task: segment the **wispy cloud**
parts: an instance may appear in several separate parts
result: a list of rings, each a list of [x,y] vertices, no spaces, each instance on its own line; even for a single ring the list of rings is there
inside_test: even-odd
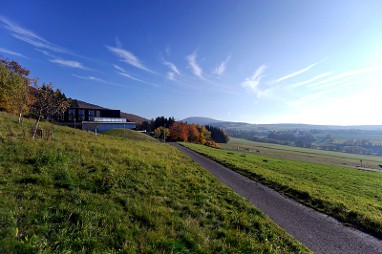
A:
[[[213,73],[219,76],[221,76],[225,73],[227,65],[227,64],[229,61],[231,56],[229,56],[222,62],[221,62],[219,66],[214,69]]]
[[[203,72],[201,68],[197,63],[196,60],[197,56],[196,51],[189,55],[187,57],[188,63],[191,68],[192,71],[195,76],[199,78],[203,78]]]
[[[158,86],[156,84],[149,82],[145,81],[135,77],[127,72],[126,70],[121,67],[117,65],[113,65],[115,69],[116,68],[118,70],[118,74],[122,76],[126,77],[135,81],[136,81],[147,84],[154,86]]]
[[[103,79],[92,76],[84,76],[73,74],[71,75],[73,76],[80,79],[91,81],[97,81],[95,82],[111,85],[121,87],[128,87],[130,86],[114,83],[109,81],[103,80]]]
[[[259,97],[265,92],[258,87],[260,86],[260,82],[262,78],[267,67],[264,63],[263,65],[260,66],[250,78],[246,78],[244,82],[241,83],[241,85],[250,91],[253,92]]]
[[[137,68],[150,72],[153,72],[145,66],[133,53],[127,50],[121,48],[120,45],[116,47],[108,46],[105,47],[111,52],[119,57],[121,61],[122,61]]]
[[[290,102],[289,103],[290,105],[297,106],[301,106],[301,105],[306,103],[307,102],[312,102],[313,100],[317,100],[323,98],[321,97],[329,93],[336,91],[337,89],[332,88],[334,89],[329,89],[311,94],[307,95],[297,99]]]
[[[296,83],[289,85],[290,88],[294,88],[303,86],[311,83],[315,81],[330,75],[333,73],[331,72],[327,72],[323,73],[312,78],[308,80]]]
[[[27,57],[22,54],[21,53],[12,51],[4,48],[0,48],[0,53],[2,53],[6,54],[20,57],[25,58],[29,58]]]
[[[5,28],[11,32],[13,37],[23,41],[36,47],[41,48],[47,49],[56,52],[64,52],[68,53],[69,52],[65,49],[48,41],[35,33],[34,32],[22,27],[3,16],[0,16],[0,22],[3,26]]]
[[[166,74],[167,79],[171,80],[175,80],[175,76],[178,75],[180,75],[180,72],[175,64],[165,60],[163,60],[162,63],[167,66],[170,70],[171,71],[167,72],[167,76]]]
[[[368,67],[345,72],[331,77],[326,79],[309,85],[311,87],[316,87],[322,85],[338,80],[344,79],[350,77],[356,76],[372,72],[378,71],[382,71],[382,65],[378,65],[376,66]]]
[[[72,60],[66,60],[58,58],[54,58],[56,59],[49,59],[50,62],[58,64],[64,66],[72,68],[74,68],[86,70],[91,70],[83,65],[82,63]]]
[[[302,69],[286,75],[274,81],[276,83],[292,78],[306,72],[307,71],[311,69],[315,66],[323,61],[322,59],[321,61],[319,61],[308,66]]]

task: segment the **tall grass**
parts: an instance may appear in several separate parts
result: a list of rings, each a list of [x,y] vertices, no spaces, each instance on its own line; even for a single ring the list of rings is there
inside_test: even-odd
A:
[[[345,167],[323,164],[289,160],[269,157],[246,153],[212,149],[207,147],[194,144],[183,143],[183,145],[197,152],[205,155],[250,178],[256,181],[261,182],[292,198],[317,210],[333,216],[345,222],[356,226],[377,236],[382,237],[382,194],[381,190],[382,182],[382,173],[365,171]]]
[[[176,149],[161,143],[124,139],[92,134],[68,128],[42,123],[42,128],[50,128],[53,133],[52,139],[32,141],[26,133],[33,123],[28,121],[23,125],[16,125],[17,118],[0,112],[0,253],[204,253],[300,253],[309,251],[279,228],[245,200],[220,183],[207,172]]]

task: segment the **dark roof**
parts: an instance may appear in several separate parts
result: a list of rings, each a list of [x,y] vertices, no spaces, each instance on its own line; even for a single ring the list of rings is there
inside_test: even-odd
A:
[[[109,109],[93,104],[89,103],[79,100],[77,100],[78,104],[78,108],[87,109],[98,109],[109,110]]]

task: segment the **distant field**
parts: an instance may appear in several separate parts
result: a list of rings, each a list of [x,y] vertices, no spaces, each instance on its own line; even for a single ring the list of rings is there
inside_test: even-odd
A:
[[[187,143],[181,144],[207,156],[252,179],[263,183],[277,190],[282,193],[295,199],[302,203],[331,215],[343,221],[360,227],[381,237],[382,235],[382,174],[377,172],[370,172],[344,167],[332,165],[275,158],[263,155],[232,151],[213,149],[205,146]],[[240,144],[244,145],[245,141]]]
[[[355,154],[326,151],[314,149],[303,148],[258,142],[235,138],[230,138],[230,141],[226,144],[220,144],[223,149],[230,150],[247,149],[249,153],[255,153],[259,151],[261,155],[269,156],[276,158],[292,160],[332,164],[352,166],[361,166],[360,160],[362,160],[362,166],[377,169],[381,169],[378,165],[382,164],[382,157],[380,156],[359,155]]]
[[[16,124],[17,117],[0,112],[0,253],[263,253],[306,253],[310,252],[256,209],[175,148],[156,142],[140,141],[104,135],[98,135],[64,127],[43,123],[41,127],[52,132],[50,140],[31,140],[29,132],[33,122],[28,120],[22,125]]]

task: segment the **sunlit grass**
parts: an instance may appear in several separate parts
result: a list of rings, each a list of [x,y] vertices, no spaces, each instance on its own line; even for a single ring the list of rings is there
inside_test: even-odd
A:
[[[377,172],[371,172],[331,165],[298,161],[275,158],[254,154],[231,151],[218,150],[194,144],[182,143],[183,145],[209,157],[252,179],[263,183],[309,206],[338,218],[343,221],[360,227],[377,235],[382,237],[382,194],[381,190],[382,182],[382,174]]]
[[[0,253],[158,253],[288,253],[309,252],[302,246],[247,202],[218,181],[207,172],[176,149],[158,142],[141,141],[98,135],[68,128],[43,123],[41,128],[50,129],[53,134],[50,140],[31,140],[28,134],[33,122],[28,121],[23,125],[16,125],[17,118],[0,112]]]
[[[256,153],[256,151],[260,151],[262,156],[263,155],[283,159],[296,160],[312,162],[353,166],[361,166],[361,159],[362,161],[362,166],[376,169],[380,169],[379,165],[382,164],[382,157],[380,156],[363,155],[321,150],[288,146],[275,144],[258,142],[235,138],[230,138],[230,141],[226,144],[220,144],[222,149],[231,150],[237,150],[237,148],[246,149],[251,153]]]

